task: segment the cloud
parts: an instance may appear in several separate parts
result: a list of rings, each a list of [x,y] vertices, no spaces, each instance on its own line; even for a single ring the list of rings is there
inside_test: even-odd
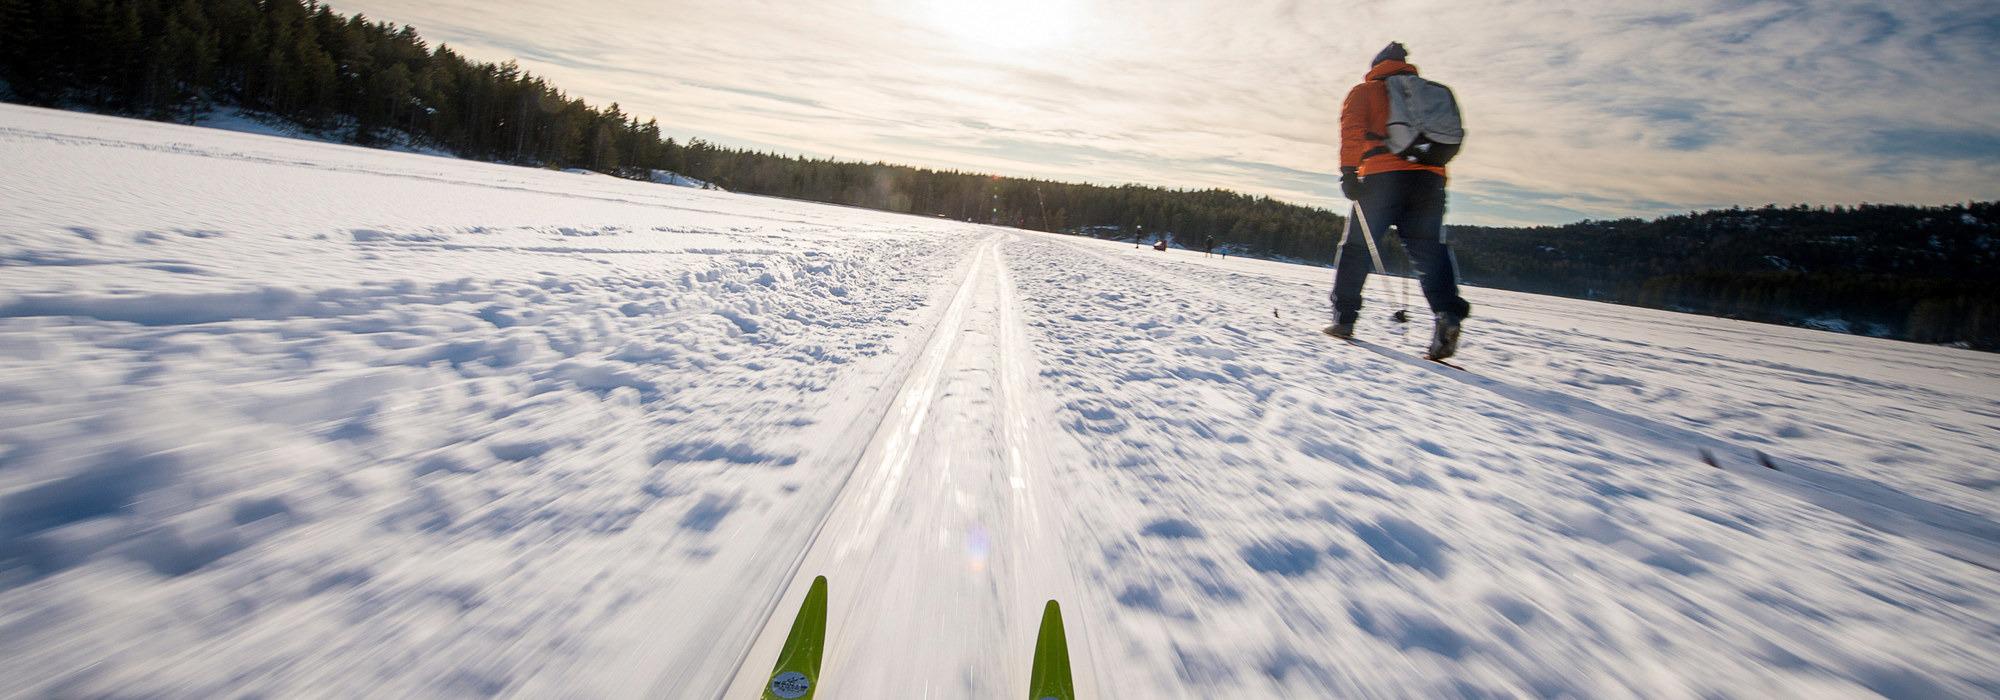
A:
[[[1453,85],[1465,105],[1470,139],[1454,168],[1453,220],[1471,223],[1540,223],[1759,203],[1948,202],[2000,197],[2000,7],[1984,0],[1886,4],[1853,0],[1683,0],[1676,2],[1523,3],[1506,0],[1361,0],[1339,1],[1049,0],[1005,5],[1008,13],[1042,11],[1066,26],[1045,43],[979,36],[986,27],[940,26],[940,17],[974,17],[1000,27],[1036,27],[1040,17],[940,11],[938,6],[975,0],[608,0],[567,4],[544,0],[336,0],[336,9],[407,24],[478,59],[513,59],[576,96],[659,119],[667,132],[762,149],[1080,181],[1233,189],[1335,208],[1338,104],[1381,44],[1401,39],[1425,74]]]

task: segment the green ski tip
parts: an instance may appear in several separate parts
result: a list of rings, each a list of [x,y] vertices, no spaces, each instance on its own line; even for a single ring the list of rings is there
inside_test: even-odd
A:
[[[1075,695],[1067,646],[1059,605],[1055,600],[1049,600],[1045,607],[1035,648],[1030,690],[1030,700],[1075,700]]]
[[[825,631],[827,603],[827,579],[819,575],[814,581],[789,632],[777,663],[762,695],[762,700],[812,700],[818,685]]]

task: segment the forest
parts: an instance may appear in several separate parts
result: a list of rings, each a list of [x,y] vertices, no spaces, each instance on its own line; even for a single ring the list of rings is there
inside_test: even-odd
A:
[[[1451,226],[1463,280],[1485,286],[1778,323],[1805,325],[1925,342],[1960,342],[1982,349],[2000,349],[2000,201],[1946,206],[1877,205],[1736,209],[1695,212],[1647,220],[1637,218],[1524,228]]]
[[[1330,262],[1344,217],[1337,212],[1227,191],[1077,184],[886,164],[808,158],[722,147],[699,139],[676,140],[655,120],[627,113],[616,102],[599,108],[508,62],[478,61],[424,40],[414,28],[340,14],[324,3],[296,0],[0,0],[0,97],[13,102],[186,122],[223,108],[240,108],[334,139],[366,146],[418,146],[479,160],[551,168],[582,168],[640,180],[668,170],[737,191],[1049,231],[1197,246],[1207,237],[1234,253],[1320,264]],[[1942,207],[1887,205],[1738,209],[1527,228],[1452,226],[1463,278],[1468,284],[2000,350],[2000,275],[1994,274],[1995,201]]]

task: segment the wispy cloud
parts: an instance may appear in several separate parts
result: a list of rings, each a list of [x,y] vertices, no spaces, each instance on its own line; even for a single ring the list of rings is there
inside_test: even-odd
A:
[[[791,152],[1098,182],[1229,188],[1333,207],[1338,103],[1380,45],[1403,40],[1427,75],[1452,84],[1466,106],[1471,141],[1454,166],[1454,219],[1470,223],[1541,223],[1737,204],[1961,201],[2000,194],[2000,7],[1986,0],[1886,3],[1832,0],[1527,3],[1515,1],[1039,0],[981,6],[981,22],[1054,36],[1044,43],[941,25],[940,7],[974,0],[600,0],[589,3],[483,0],[335,0],[337,9],[410,25],[479,59],[510,58],[581,97],[659,119],[668,132]],[[991,7],[1018,8],[1048,17],[999,17]]]

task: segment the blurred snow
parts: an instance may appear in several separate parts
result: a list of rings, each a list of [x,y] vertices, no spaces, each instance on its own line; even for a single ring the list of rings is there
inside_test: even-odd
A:
[[[1327,271],[656,184],[0,105],[0,664],[1,692],[33,696],[270,695],[710,697],[758,683],[811,575],[832,579],[825,685],[842,697],[1019,696],[1041,599],[1062,599],[1082,688],[1149,697],[1865,697],[1989,697],[2000,693],[2000,533],[2000,359],[1990,354],[1477,289],[1460,372],[1413,358],[1427,328],[1387,324],[1380,295],[1353,346],[1323,338]]]

